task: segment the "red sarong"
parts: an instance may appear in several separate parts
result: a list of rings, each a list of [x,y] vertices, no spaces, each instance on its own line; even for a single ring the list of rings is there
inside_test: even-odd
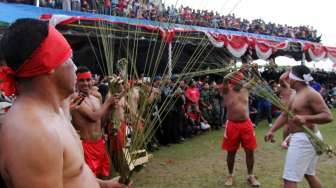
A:
[[[105,177],[109,176],[110,170],[110,164],[111,164],[109,156],[106,150],[105,141],[102,139],[100,139],[96,141],[87,141],[83,140],[82,143],[84,151],[84,154],[85,160],[88,165],[93,172],[97,177],[101,176]]]
[[[126,123],[122,121],[120,121],[120,124],[119,129],[116,135],[117,136],[112,135],[110,136],[111,146],[112,151],[121,151],[125,145],[125,142],[126,138],[125,139],[126,133]]]

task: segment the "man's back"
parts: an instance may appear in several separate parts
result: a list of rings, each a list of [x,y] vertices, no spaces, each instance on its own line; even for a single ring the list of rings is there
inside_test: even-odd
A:
[[[81,144],[78,136],[61,109],[52,110],[36,100],[27,98],[23,99],[19,98],[14,104],[12,108],[5,118],[1,126],[0,137],[1,150],[7,152],[0,152],[0,168],[1,174],[10,187],[70,187],[90,188],[99,187],[98,183],[90,170],[85,163],[83,157]]]

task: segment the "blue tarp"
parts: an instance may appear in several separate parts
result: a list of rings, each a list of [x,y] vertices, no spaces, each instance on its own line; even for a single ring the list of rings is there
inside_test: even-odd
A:
[[[120,22],[135,24],[142,24],[158,26],[168,29],[171,28],[181,28],[206,32],[213,32],[213,33],[238,35],[257,38],[266,39],[274,41],[283,41],[285,40],[293,42],[299,42],[303,40],[299,40],[290,38],[279,37],[249,33],[212,28],[209,28],[196,26],[192,26],[177,24],[166,23],[162,23],[155,21],[140,19],[136,19],[124,17],[112,16],[82,12],[74,11],[65,11],[57,9],[46,8],[20,4],[16,4],[0,3],[0,21],[4,22],[11,23],[20,18],[40,18],[41,15],[46,14],[60,14],[70,16],[80,16],[92,18],[99,18],[109,20],[109,21]]]

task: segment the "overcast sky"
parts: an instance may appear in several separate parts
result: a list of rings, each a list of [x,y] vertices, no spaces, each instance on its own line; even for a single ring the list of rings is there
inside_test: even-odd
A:
[[[175,4],[189,6],[193,8],[212,10],[217,11],[224,15],[230,13],[234,13],[238,17],[245,18],[249,20],[260,18],[268,22],[268,21],[281,24],[285,24],[293,26],[306,25],[313,26],[318,32],[318,34],[322,34],[322,43],[327,46],[331,46],[336,47],[336,22],[334,12],[336,5],[336,0],[259,0],[162,0],[162,2],[168,5]],[[315,66],[327,69],[331,69],[332,65],[331,61],[323,61],[321,62],[315,63]],[[277,58],[276,61],[280,64],[291,64],[295,62],[287,58]]]

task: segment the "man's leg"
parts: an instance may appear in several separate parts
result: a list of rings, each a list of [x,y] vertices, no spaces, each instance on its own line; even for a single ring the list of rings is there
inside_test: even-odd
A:
[[[253,174],[254,162],[254,151],[249,150],[245,149],[246,157],[246,163],[248,174],[248,175],[252,175]]]
[[[227,156],[227,165],[229,173],[229,175],[225,181],[224,185],[225,184],[227,186],[232,186],[234,182],[233,174],[234,166],[235,159],[236,153],[236,151],[228,151]]]
[[[227,156],[227,164],[228,170],[230,175],[233,175],[234,165],[236,153],[236,151],[228,151]]]
[[[272,106],[267,106],[266,108],[267,118],[269,126],[270,127],[272,127]]]
[[[307,175],[306,173],[305,177],[308,182],[310,186],[310,188],[322,188],[322,185],[320,181],[317,177],[312,175]]]
[[[289,181],[284,179],[284,188],[297,188],[297,183],[292,181]]]

